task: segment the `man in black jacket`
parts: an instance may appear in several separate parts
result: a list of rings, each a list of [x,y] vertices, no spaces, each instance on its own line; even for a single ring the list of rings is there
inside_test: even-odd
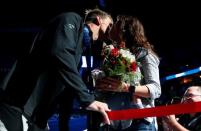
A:
[[[72,102],[75,97],[79,100],[81,106],[86,109],[100,112],[104,116],[105,123],[110,124],[106,111],[110,111],[108,108],[107,104],[100,102],[95,100],[94,96],[90,94],[79,73],[78,67],[79,65],[82,52],[83,26],[86,24],[88,28],[91,33],[93,40],[102,39],[104,38],[104,34],[112,22],[111,16],[105,12],[98,9],[94,9],[89,11],[86,15],[85,22],[84,23],[81,17],[77,14],[72,12],[66,13],[61,14],[51,20],[49,24],[38,34],[28,55],[17,61],[15,69],[12,75],[8,81],[7,86],[4,92],[4,96],[3,101],[0,106],[0,112],[4,112],[0,114],[0,120],[5,124],[6,128],[10,131],[17,130],[13,125],[16,121],[5,113],[4,113],[6,107],[12,110],[21,109],[23,112],[23,108],[30,96],[36,86],[39,86],[36,88],[42,89],[42,93],[36,107],[33,112],[31,119],[32,123],[29,130],[40,129],[44,129],[50,116],[54,113],[56,107],[64,91],[67,92],[66,98],[67,102],[69,108],[72,108]]]

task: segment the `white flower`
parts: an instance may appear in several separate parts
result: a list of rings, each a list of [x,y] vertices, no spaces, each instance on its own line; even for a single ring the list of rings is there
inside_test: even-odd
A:
[[[124,49],[120,49],[120,53],[122,56],[123,57],[129,59],[131,63],[134,62],[135,62],[135,56],[128,50]]]

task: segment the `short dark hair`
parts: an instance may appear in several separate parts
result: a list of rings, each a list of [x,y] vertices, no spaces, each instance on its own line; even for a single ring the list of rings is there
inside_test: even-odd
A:
[[[97,8],[93,9],[89,9],[85,11],[85,17],[84,21],[85,23],[94,22],[95,21],[97,16],[98,16],[103,19],[107,18],[108,16],[112,21],[112,18],[110,14],[104,11]]]

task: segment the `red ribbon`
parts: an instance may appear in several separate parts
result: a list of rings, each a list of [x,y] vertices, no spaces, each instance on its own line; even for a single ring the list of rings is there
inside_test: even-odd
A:
[[[159,117],[173,114],[177,115],[178,114],[190,113],[201,112],[201,102],[193,102],[195,103],[181,104],[175,104],[164,106],[157,106],[152,108],[136,109],[119,110],[115,110],[108,112],[107,113],[109,117],[110,120],[124,120],[140,118],[151,117],[155,117],[153,116]]]

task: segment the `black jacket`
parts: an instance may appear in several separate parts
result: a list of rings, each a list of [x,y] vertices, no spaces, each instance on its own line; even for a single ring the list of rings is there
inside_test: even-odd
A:
[[[71,12],[69,13],[64,13],[56,17],[38,34],[28,55],[18,60],[14,71],[8,82],[7,86],[5,90],[5,101],[10,104],[21,108],[24,106],[33,90],[37,86],[42,89],[47,94],[40,99],[45,99],[49,101],[49,102],[54,101],[55,97],[59,96],[63,92],[64,88],[70,92],[76,97],[77,97],[83,107],[87,106],[94,101],[94,96],[88,93],[87,88],[79,74],[78,67],[82,53],[82,41],[83,35],[82,31],[83,27],[83,22],[81,17],[77,14]]]

